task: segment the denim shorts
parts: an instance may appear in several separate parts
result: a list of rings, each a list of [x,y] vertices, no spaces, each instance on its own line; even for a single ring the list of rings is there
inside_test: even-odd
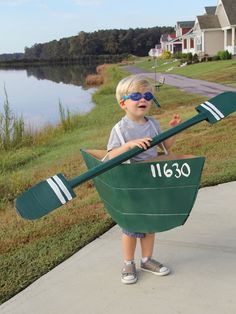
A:
[[[131,237],[138,238],[144,238],[146,234],[144,233],[137,233],[135,232],[133,233],[126,230],[122,229],[122,232],[127,235]]]

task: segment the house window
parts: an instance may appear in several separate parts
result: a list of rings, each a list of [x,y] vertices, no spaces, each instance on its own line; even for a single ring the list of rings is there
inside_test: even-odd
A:
[[[196,36],[196,41],[197,51],[201,51],[202,49],[202,43],[201,36],[197,37]]]
[[[187,41],[188,40],[184,39],[184,49],[187,49]]]
[[[194,42],[193,38],[190,38],[190,48],[194,48]]]

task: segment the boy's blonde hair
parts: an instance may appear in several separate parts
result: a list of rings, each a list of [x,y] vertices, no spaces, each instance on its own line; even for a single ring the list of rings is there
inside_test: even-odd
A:
[[[119,82],[116,89],[116,98],[118,102],[119,103],[122,98],[122,96],[124,96],[134,92],[138,92],[144,88],[151,92],[153,92],[153,87],[146,77],[145,77],[142,75],[131,75],[127,77],[126,77]]]

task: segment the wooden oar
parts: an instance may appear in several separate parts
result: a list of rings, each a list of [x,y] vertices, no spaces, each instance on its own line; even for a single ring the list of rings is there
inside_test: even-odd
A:
[[[16,200],[16,210],[24,219],[37,219],[47,214],[66,203],[76,196],[73,190],[73,188],[88,180],[89,180],[105,172],[127,160],[143,152],[142,148],[135,147],[135,148],[101,164],[78,176],[68,180],[62,174],[58,174],[47,179],[37,184],[21,195]],[[160,143],[166,139],[200,122],[205,120],[212,124],[217,122],[235,111],[236,111],[236,92],[225,92],[196,107],[198,114],[178,125],[154,137],[149,148],[154,146]]]

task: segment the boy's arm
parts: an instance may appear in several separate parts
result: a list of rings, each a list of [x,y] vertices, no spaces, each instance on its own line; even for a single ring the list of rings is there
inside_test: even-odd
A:
[[[163,142],[166,149],[169,154],[170,148],[174,145],[176,138],[176,136],[173,136],[167,139]],[[169,125],[170,126],[174,127],[174,126],[178,125],[181,121],[181,119],[179,115],[178,114],[174,114],[172,119],[170,120]]]
[[[117,148],[115,148],[108,152],[108,158],[111,159],[133,148],[134,147],[139,147],[144,149],[145,150],[150,146],[150,142],[152,139],[148,137],[146,138],[138,139],[129,141]]]

